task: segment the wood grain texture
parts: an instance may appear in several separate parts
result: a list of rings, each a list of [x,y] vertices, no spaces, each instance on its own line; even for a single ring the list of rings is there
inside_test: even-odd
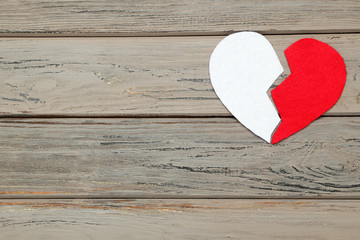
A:
[[[315,0],[311,1],[303,0],[291,0],[269,1],[264,0],[250,1],[242,1],[230,0],[226,1],[200,0],[190,0],[180,1],[164,0],[158,1],[106,0],[66,0],[44,1],[8,0],[2,2],[0,13],[0,34],[4,36],[13,36],[18,35],[33,36],[38,34],[50,36],[67,35],[84,35],[88,36],[99,35],[121,36],[156,35],[227,34],[231,32],[249,30],[265,33],[310,33],[359,32],[360,28],[359,21],[360,2],[356,0],[332,1]]]
[[[44,114],[102,116],[156,115],[163,116],[173,115],[200,116],[231,116],[216,96],[209,80],[208,63],[211,53],[222,37],[167,37],[162,38],[44,38],[0,39],[1,54],[0,59],[0,111],[2,116],[11,114],[38,115]],[[360,115],[360,59],[358,53],[360,49],[360,36],[355,34],[339,35],[331,35],[300,35],[268,36],[280,58],[285,70],[273,87],[279,84],[290,72],[283,51],[294,42],[305,37],[312,37],[328,43],[336,49],[345,59],[348,75],[345,89],[339,101],[326,115]]]
[[[232,239],[337,239],[357,240],[360,236],[360,212],[359,201],[304,201],[221,200],[90,200],[24,200],[20,201],[0,201],[0,238],[9,240],[66,239],[72,240],[93,239]]]
[[[1,3],[0,16],[0,239],[14,240],[27,239],[210,239],[360,239],[360,59],[358,55],[360,48],[360,1],[285,0],[275,1],[215,1],[211,0],[173,1],[62,0],[46,1],[7,0]],[[275,88],[290,72],[283,51],[299,38],[312,37],[330,44],[344,57],[348,73],[347,82],[341,99],[325,116],[312,124],[304,130],[276,145],[270,145],[255,136],[233,119],[215,95],[208,76],[208,63],[211,52],[224,35],[243,30],[257,31],[268,35],[286,70],[271,88]],[[66,38],[32,38],[46,36]]]
[[[0,197],[5,198],[97,197],[191,197],[327,197],[331,198],[360,196],[360,118],[325,117],[318,120],[302,131],[276,145],[269,145],[248,131],[233,118],[126,119],[0,119],[0,176],[1,180]]]

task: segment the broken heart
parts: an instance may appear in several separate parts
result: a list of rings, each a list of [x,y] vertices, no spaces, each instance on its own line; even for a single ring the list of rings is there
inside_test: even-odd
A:
[[[307,38],[297,41],[285,50],[285,55],[288,61],[291,73],[280,85],[271,91],[275,107],[267,94],[268,89],[283,71],[281,64],[270,42],[263,36],[254,32],[240,32],[228,36],[217,45],[210,58],[209,69],[211,81],[217,95],[230,112],[247,128],[267,142],[276,143],[304,128],[333,106],[340,97],[346,81],[346,68],[343,60],[339,53],[327,44],[314,39]]]

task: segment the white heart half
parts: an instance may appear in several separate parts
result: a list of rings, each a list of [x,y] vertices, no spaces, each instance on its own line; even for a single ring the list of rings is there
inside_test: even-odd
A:
[[[211,82],[217,95],[225,106],[241,123],[255,134],[270,143],[272,135],[280,121],[277,110],[267,94],[267,91],[273,83],[279,76],[283,72],[283,68],[270,42],[263,35],[253,32],[239,32],[228,36],[221,41],[216,47],[213,52],[210,59],[209,68]]]

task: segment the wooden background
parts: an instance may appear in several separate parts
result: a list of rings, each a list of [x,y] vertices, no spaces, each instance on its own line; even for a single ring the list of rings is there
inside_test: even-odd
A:
[[[81,0],[42,1],[6,0],[1,3],[0,20],[0,239],[279,239],[360,239],[360,0],[333,1],[313,0],[246,1],[190,0],[181,1]],[[231,33],[245,30],[258,31],[270,39],[285,69],[273,88],[290,74],[283,51],[296,40],[309,37],[329,43],[343,56],[347,67],[347,81],[342,97],[332,109],[305,129],[276,145],[269,145],[251,133],[234,119],[217,98],[209,80],[208,63],[211,52],[222,38]]]

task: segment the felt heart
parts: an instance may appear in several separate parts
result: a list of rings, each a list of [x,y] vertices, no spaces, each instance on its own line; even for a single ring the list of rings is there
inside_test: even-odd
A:
[[[329,45],[315,39],[305,38],[294,43],[285,50],[285,55],[288,61],[291,73],[278,87],[271,91],[272,97],[281,117],[281,122],[273,136],[272,143],[274,144],[304,128],[332,107],[340,97],[346,81],[346,69],[344,61],[339,53]]]
[[[209,67],[211,81],[217,95],[230,112],[247,128],[268,142],[276,143],[302,129],[332,107],[340,97],[346,80],[346,71],[345,64],[339,53],[327,44],[314,39],[302,39],[296,42],[286,49],[285,52],[292,74],[271,92],[276,108],[272,103],[266,91],[283,71],[281,64],[272,46],[265,37],[254,32],[240,32],[227,37],[220,42],[211,55]],[[281,124],[277,109],[281,117]]]
[[[240,32],[228,36],[219,43],[214,50],[211,56],[209,64],[209,71],[212,84],[217,95],[230,112],[246,127],[254,133],[270,143],[272,134],[280,121],[277,111],[267,94],[268,89],[283,71],[281,64],[270,42],[263,36],[254,32]]]

